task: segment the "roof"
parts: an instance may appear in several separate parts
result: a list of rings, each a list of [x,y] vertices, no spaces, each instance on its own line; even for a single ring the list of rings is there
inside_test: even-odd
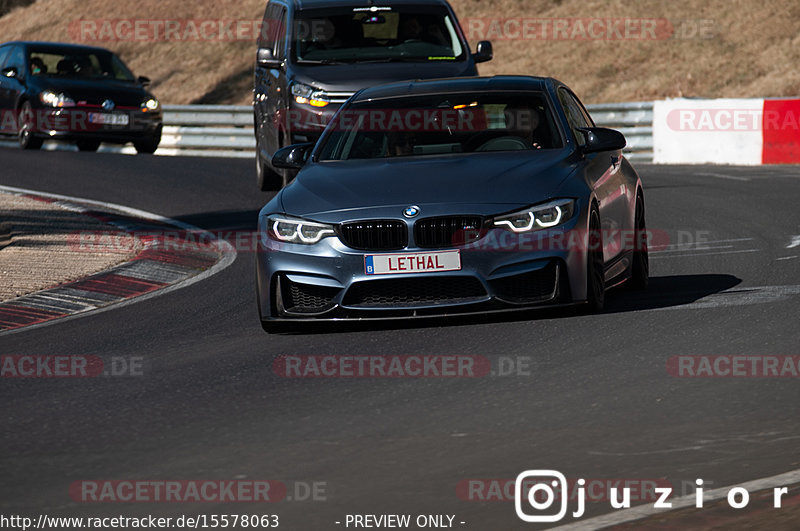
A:
[[[84,51],[99,52],[112,53],[111,51],[105,48],[83,45],[68,43],[41,41],[12,41],[8,42],[0,43],[0,45],[14,44],[19,45],[24,45],[28,47],[33,47],[42,49],[63,50]]]
[[[546,90],[548,83],[559,83],[551,78],[527,76],[502,75],[491,77],[472,77],[409,81],[397,82],[368,88],[358,93],[353,101],[361,101],[411,95],[426,95],[430,94],[464,92],[481,93],[497,91],[541,91]]]
[[[383,0],[291,0],[282,0],[288,4],[292,4],[299,9],[308,9],[338,7],[370,7],[374,5],[375,7],[388,6],[421,5],[443,5],[447,4],[446,0],[393,0],[389,1]]]

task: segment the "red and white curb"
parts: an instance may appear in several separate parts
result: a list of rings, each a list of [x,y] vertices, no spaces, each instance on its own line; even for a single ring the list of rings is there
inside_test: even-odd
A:
[[[780,99],[686,99],[680,98],[653,102],[653,163],[676,164],[732,164],[737,165],[792,164],[800,163],[800,98]]]
[[[233,263],[238,253],[231,244],[200,228],[166,217],[121,205],[0,185],[0,191],[49,202],[72,211],[99,219],[125,232],[134,234],[144,245],[143,250],[131,260],[85,278],[19,297],[0,304],[0,335],[12,333],[94,313],[143,300],[194,284],[223,270]],[[170,233],[170,245],[166,246],[158,234]],[[181,234],[189,243],[181,245]]]

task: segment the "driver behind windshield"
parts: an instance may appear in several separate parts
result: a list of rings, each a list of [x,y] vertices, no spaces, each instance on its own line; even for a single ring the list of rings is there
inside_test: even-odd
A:
[[[547,132],[545,127],[539,127],[541,123],[541,119],[539,111],[534,108],[528,107],[507,107],[504,112],[506,127],[509,133],[523,139],[527,145],[535,149],[541,149],[544,147],[551,147]]]
[[[443,45],[447,42],[439,25],[431,22],[424,26],[422,22],[415,16],[405,16],[401,25],[398,37],[400,42],[404,43],[419,42],[423,41],[439,45]]]

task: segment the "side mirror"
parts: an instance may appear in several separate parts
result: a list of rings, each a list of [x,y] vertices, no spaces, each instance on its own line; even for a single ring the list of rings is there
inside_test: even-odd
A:
[[[282,65],[282,61],[275,58],[273,50],[269,48],[259,48],[257,52],[257,64],[264,67],[271,68],[278,68]]]
[[[480,41],[477,46],[476,52],[473,56],[475,63],[480,63],[490,61],[493,59],[493,49],[492,45],[490,41]]]
[[[618,151],[623,149],[627,144],[626,140],[623,134],[616,130],[605,128],[596,127],[594,128],[585,128],[579,129],[586,134],[586,142],[581,148],[584,153],[588,153],[608,151]]]
[[[4,77],[11,78],[17,78],[18,74],[18,69],[15,67],[7,67],[2,70],[2,74]]]
[[[150,85],[151,81],[149,77],[143,76],[139,76],[137,79],[139,83],[146,87],[146,86]]]
[[[272,166],[277,169],[284,169],[299,170],[304,166],[309,155],[314,147],[315,143],[310,143],[294,144],[280,149],[275,153],[272,159]]]

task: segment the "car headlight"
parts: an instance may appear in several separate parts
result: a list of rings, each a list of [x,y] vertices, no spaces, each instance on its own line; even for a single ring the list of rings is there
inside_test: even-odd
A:
[[[44,91],[39,94],[40,101],[47,106],[58,108],[75,106],[75,101],[67,96],[63,93],[56,93],[52,91]]]
[[[141,104],[141,108],[142,112],[157,112],[160,108],[160,103],[157,99],[153,98],[149,98]]]
[[[333,226],[300,219],[295,219],[282,216],[272,216],[268,217],[269,235],[274,239],[285,242],[301,244],[315,244],[324,238],[335,234]]]
[[[510,230],[516,233],[534,231],[554,227],[571,219],[574,213],[575,201],[571,199],[560,199],[527,208],[523,210],[494,218],[492,225]]]
[[[291,90],[296,102],[300,104],[307,104],[316,107],[326,107],[330,102],[330,97],[325,91],[319,90],[307,85],[296,83],[292,85]]]

